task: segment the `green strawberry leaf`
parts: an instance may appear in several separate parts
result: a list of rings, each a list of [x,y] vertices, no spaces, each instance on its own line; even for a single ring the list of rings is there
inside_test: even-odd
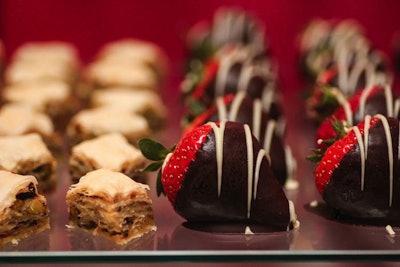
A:
[[[193,98],[189,98],[188,101],[188,105],[190,112],[190,114],[194,117],[196,117],[201,114],[206,110],[206,108],[203,103],[200,102],[200,101]]]
[[[147,159],[155,161],[163,161],[165,158],[171,151],[166,148],[161,144],[153,140],[147,138],[139,140],[139,147],[142,153]]]
[[[316,163],[320,162],[325,152],[321,149],[314,149],[312,154],[307,156],[306,159],[307,160],[311,162]]]
[[[335,140],[338,140],[344,137],[346,134],[345,124],[341,121],[339,120],[335,117],[332,122],[332,127],[334,128],[335,134]]]
[[[160,170],[157,175],[156,186],[156,190],[158,198],[161,194],[165,195],[164,189],[162,184],[161,177],[161,170]]]
[[[152,163],[151,163],[143,169],[140,171],[145,172],[151,172],[156,171],[162,167],[163,161],[157,161]]]
[[[334,117],[332,120],[332,126],[335,132],[335,137],[330,139],[322,140],[320,140],[321,144],[322,144],[326,145],[322,148],[312,150],[312,154],[306,157],[306,161],[307,160],[311,162],[316,163],[320,162],[328,148],[329,147],[338,140],[342,139],[347,133],[346,131],[345,124],[341,121]]]

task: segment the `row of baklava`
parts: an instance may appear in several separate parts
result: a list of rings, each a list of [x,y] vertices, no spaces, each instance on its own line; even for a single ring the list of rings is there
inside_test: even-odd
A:
[[[45,229],[34,212],[25,212],[21,222],[16,216],[15,206],[17,202],[31,202],[36,198],[41,198],[40,206],[46,206],[45,201],[37,192],[36,183],[40,192],[51,192],[56,186],[56,157],[52,154],[61,152],[66,138],[69,169],[73,185],[67,198],[70,214],[71,224],[99,234],[104,234],[118,243],[125,243],[134,237],[155,229],[150,199],[147,194],[148,187],[134,181],[141,179],[140,169],[144,167],[146,160],[135,146],[139,138],[145,137],[162,127],[166,114],[166,109],[159,94],[167,68],[167,59],[163,51],[152,43],[131,39],[126,39],[110,43],[101,48],[93,61],[86,65],[81,65],[76,49],[70,44],[62,42],[40,42],[24,44],[16,50],[4,71],[4,87],[2,91],[2,104],[0,108],[0,169],[5,171],[0,178],[9,179],[12,173],[23,175],[21,180],[29,180],[28,184],[20,183],[18,189],[11,187],[3,189],[15,193],[9,197],[15,199],[3,208],[10,211],[3,221],[9,222],[9,227],[0,233],[1,241],[10,241],[12,231],[21,237],[37,228]],[[91,214],[85,213],[88,205],[96,206],[103,214]],[[95,203],[87,203],[91,199],[87,194],[103,196]],[[80,178],[89,173],[92,180],[80,183]],[[46,214],[41,221],[48,220],[48,209],[41,209],[40,214]],[[27,221],[37,221],[37,227],[23,224]],[[19,197],[24,189],[32,193],[24,197]],[[138,209],[131,208],[138,203],[144,207]],[[115,213],[112,209],[118,209],[127,212]],[[29,208],[31,204],[23,204],[22,209]],[[102,219],[102,225],[93,223]],[[71,193],[79,190],[79,194]],[[135,215],[133,210],[139,210]]]

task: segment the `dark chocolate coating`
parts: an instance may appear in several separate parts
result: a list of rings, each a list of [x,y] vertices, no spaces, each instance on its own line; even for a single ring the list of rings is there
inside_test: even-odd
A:
[[[247,94],[254,99],[261,98],[265,90],[273,90],[278,91],[277,85],[273,84],[276,83],[274,78],[268,75],[254,75],[250,80],[246,89],[245,89]],[[242,61],[239,61],[232,64],[229,69],[228,74],[224,83],[224,95],[229,94],[234,94],[238,92],[238,83],[240,74],[244,69],[251,66],[249,65],[244,66]],[[205,92],[199,100],[204,106],[209,107],[213,104],[216,97],[219,97],[215,94],[216,78],[217,77],[213,77],[210,82],[206,87]],[[280,104],[274,101],[273,106],[277,115],[281,113],[281,109]],[[273,86],[271,87],[265,87],[272,82]],[[255,60],[252,64],[259,64],[259,62]]]
[[[338,210],[340,214],[362,220],[362,223],[376,223],[400,225],[400,196],[399,192],[400,182],[399,162],[398,157],[399,121],[393,118],[388,118],[393,145],[393,197],[391,207],[389,204],[389,163],[387,147],[387,142],[384,129],[381,120],[370,128],[368,142],[368,155],[365,167],[364,191],[361,191],[361,166],[360,148],[357,143],[344,157],[340,163],[339,167],[335,169],[323,195],[324,200],[332,207]]]
[[[367,98],[367,102],[366,100],[364,115],[368,115],[367,114],[372,116],[377,114],[381,114],[387,116],[388,116],[387,111],[388,113],[388,104],[385,95],[385,91],[382,89],[377,92],[371,96]],[[356,125],[362,121],[364,120],[364,116],[358,111],[354,113],[353,118],[353,124]],[[400,114],[398,112],[397,114],[393,114],[394,117],[398,119],[400,118]],[[394,102],[390,104],[394,105]]]
[[[271,167],[274,174],[276,178],[277,178],[281,185],[284,185],[287,179],[288,174],[284,147],[282,137],[278,135],[278,134],[275,130],[271,141],[269,154],[271,159]],[[237,116],[234,121],[243,124],[249,125],[250,129],[254,129],[253,120],[254,100],[250,97],[246,95],[241,104],[239,108]],[[264,144],[264,140],[265,134],[267,127],[268,121],[272,120],[272,119],[276,120],[277,118],[271,116],[270,113],[263,111],[261,118],[261,131],[259,140],[260,144]],[[201,123],[212,122],[216,122],[220,120],[218,113],[218,109],[209,116]],[[226,103],[228,113],[231,108],[232,102]]]
[[[265,157],[262,162],[256,200],[252,198],[251,205],[251,214],[247,219],[247,154],[245,133],[243,125],[235,122],[227,122],[224,137],[223,164],[221,193],[218,198],[217,183],[217,173],[216,144],[214,132],[210,131],[207,140],[196,154],[196,158],[189,167],[180,191],[178,191],[175,206],[177,213],[191,222],[236,222],[264,224],[275,226],[282,230],[286,230],[290,222],[289,205],[281,186],[274,176],[268,162]],[[258,151],[262,148],[253,135],[254,163],[254,170]]]

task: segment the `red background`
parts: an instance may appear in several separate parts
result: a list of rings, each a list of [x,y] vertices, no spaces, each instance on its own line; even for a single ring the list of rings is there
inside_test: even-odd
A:
[[[353,18],[359,21],[366,29],[366,33],[374,45],[390,55],[392,51],[392,42],[395,32],[400,29],[400,1],[391,0],[385,1],[338,0],[334,1],[315,0],[303,1],[288,0],[272,1],[223,1],[209,0],[195,1],[181,0],[175,1],[137,0],[56,0],[0,0],[0,36],[4,41],[8,56],[19,45],[27,41],[38,40],[52,40],[57,39],[71,42],[77,45],[84,63],[89,61],[97,49],[106,42],[124,37],[136,37],[152,41],[160,45],[167,52],[173,63],[173,73],[179,73],[178,69],[184,56],[184,34],[190,26],[202,19],[210,19],[214,11],[220,6],[240,6],[256,15],[264,22],[267,36],[272,48],[272,54],[277,61],[283,85],[283,90],[295,90],[298,85],[298,76],[295,68],[296,52],[295,45],[296,35],[307,21],[316,16],[324,18]]]

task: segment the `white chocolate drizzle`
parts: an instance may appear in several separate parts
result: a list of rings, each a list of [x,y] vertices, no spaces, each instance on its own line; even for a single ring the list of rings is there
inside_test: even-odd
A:
[[[290,222],[293,222],[293,228],[298,228],[300,226],[300,222],[297,220],[297,216],[295,212],[295,208],[293,202],[290,200],[288,201],[289,205],[289,210],[290,218]],[[290,230],[288,225],[287,231],[288,230]]]
[[[393,192],[393,150],[392,139],[390,131],[389,122],[388,124],[387,118],[380,114],[374,116],[378,118],[382,121],[386,137],[388,154],[389,164],[389,206],[393,205],[392,204]]]
[[[218,97],[216,100],[216,106],[217,108],[219,121],[226,120],[228,118],[227,113],[226,106],[222,97]]]
[[[260,77],[265,80],[265,85],[262,89],[262,93],[261,97],[264,110],[269,110],[272,104],[276,99],[276,86],[274,69],[270,63],[266,60],[259,62],[252,61],[251,56],[251,52],[246,49],[234,49],[233,51],[229,51],[220,57],[220,65],[216,74],[215,91],[215,97],[220,97],[226,95],[226,83],[229,72],[236,63],[242,63],[238,76],[237,88],[236,93],[247,91],[249,84],[254,77]]]
[[[391,236],[395,236],[396,234],[391,225],[387,225],[385,228],[387,233]]]
[[[267,126],[265,133],[264,143],[263,146],[267,153],[269,154],[270,152],[270,148],[272,141],[273,134],[276,126],[276,122],[273,120],[269,120]]]
[[[246,139],[247,153],[247,160],[248,172],[247,176],[248,182],[248,188],[247,209],[247,218],[250,218],[251,204],[252,199],[253,181],[253,167],[254,169],[253,162],[254,162],[253,155],[253,147],[252,134],[250,129],[248,125],[246,124],[245,123],[244,127]]]
[[[264,149],[260,149],[255,160],[255,168],[254,164],[253,136],[251,132],[250,127],[246,124],[243,125],[245,136],[246,141],[247,163],[247,218],[250,218],[251,212],[251,206],[252,200],[257,198],[258,185],[261,171],[262,160],[264,159],[269,160],[268,155]],[[223,171],[223,152],[224,136],[225,128],[227,121],[221,121],[219,127],[213,122],[209,122],[209,124],[212,128],[215,136],[216,153],[217,167],[217,177],[218,197],[220,197],[221,191]],[[293,203],[289,200],[289,204],[290,222],[294,222],[294,225],[299,225],[295,212]]]
[[[259,176],[261,167],[261,164],[263,159],[266,155],[266,151],[262,149],[261,148],[257,156],[256,163],[255,175],[254,179],[254,183],[253,198],[256,199],[258,187]]]
[[[368,140],[370,125],[371,118],[368,114],[364,122],[364,140],[362,137],[358,127],[355,126],[352,128],[356,136],[357,141],[360,149],[361,167],[361,191],[365,190],[364,189],[365,181],[365,166],[367,158],[368,152]],[[388,157],[389,177],[388,176],[389,182],[389,206],[393,205],[392,204],[393,194],[393,169],[394,159],[393,142],[391,134],[390,129],[389,123],[386,117],[380,114],[373,116],[379,119],[382,123],[384,130],[386,140]],[[399,133],[398,141],[400,141],[400,135]]]
[[[369,132],[371,116],[370,115],[366,115],[364,121],[364,146],[365,160],[367,160],[368,154],[368,144]]]
[[[246,226],[245,229],[245,235],[254,235],[254,233],[249,226]]]
[[[256,138],[256,139],[260,140],[261,130],[262,112],[262,105],[261,100],[257,99],[253,101],[253,112],[252,131],[253,133]]]
[[[364,145],[361,133],[357,126],[355,126],[352,128],[356,136],[357,141],[360,149],[361,161],[361,191],[364,191],[365,170],[365,163],[366,159],[365,156]]]
[[[399,116],[400,108],[400,100],[398,97],[394,102],[393,116],[397,118]]]
[[[400,120],[398,126],[399,131],[398,138],[398,160],[400,160]]]
[[[345,112],[346,120],[349,125],[353,125],[353,114],[349,103],[344,96],[340,91],[336,90],[337,99],[339,103],[343,108],[344,112]]]
[[[234,99],[231,105],[231,107],[228,116],[228,120],[233,121],[235,121],[237,118],[237,114],[238,116],[239,109],[245,97],[245,93],[241,92],[243,93],[238,93]]]
[[[387,84],[384,86],[385,100],[386,98],[387,112],[387,116],[391,117],[396,116],[394,112],[395,111],[393,105],[393,96],[391,88],[389,84]]]
[[[222,175],[223,155],[223,149],[224,137],[225,127],[226,121],[222,121],[221,120],[219,128],[214,122],[210,122],[210,124],[213,129],[215,135],[216,143],[216,149],[217,169],[217,177],[218,197],[219,197],[221,192],[222,180]]]
[[[366,102],[367,98],[374,87],[372,86],[368,86],[361,92],[359,108],[359,113],[361,117],[363,117],[365,116],[365,112]]]

